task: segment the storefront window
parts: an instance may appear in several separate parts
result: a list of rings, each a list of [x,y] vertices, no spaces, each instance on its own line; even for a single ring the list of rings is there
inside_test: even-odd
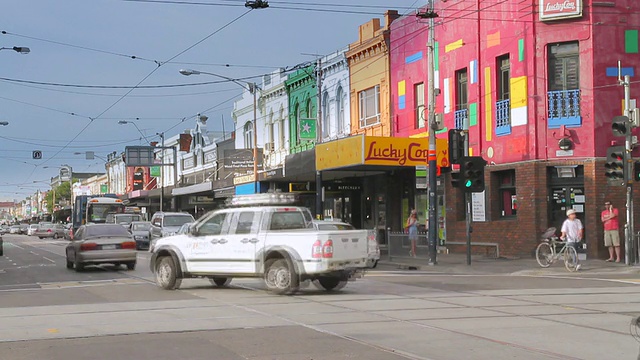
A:
[[[515,170],[509,170],[496,173],[499,180],[499,191],[498,191],[501,210],[500,208],[501,217],[511,217],[516,216],[518,207],[517,200],[515,182]]]

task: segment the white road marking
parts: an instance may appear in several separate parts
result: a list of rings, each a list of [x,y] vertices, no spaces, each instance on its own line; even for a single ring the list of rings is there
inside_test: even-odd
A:
[[[44,259],[50,261],[51,263],[55,263],[55,261],[46,257],[43,256]]]
[[[8,242],[8,244],[14,247],[24,250],[24,248],[22,248],[22,247],[15,244],[16,243]]]

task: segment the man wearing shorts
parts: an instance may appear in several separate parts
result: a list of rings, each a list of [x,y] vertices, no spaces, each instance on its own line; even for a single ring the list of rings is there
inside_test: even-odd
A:
[[[601,212],[601,217],[604,227],[604,242],[609,251],[609,258],[605,261],[610,262],[614,261],[614,251],[616,256],[615,260],[617,263],[621,262],[620,249],[619,229],[618,210],[612,206],[611,202],[607,201],[605,204],[605,210]]]

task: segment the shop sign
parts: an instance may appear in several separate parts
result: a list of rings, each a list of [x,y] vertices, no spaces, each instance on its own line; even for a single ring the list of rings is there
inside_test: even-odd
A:
[[[150,176],[153,177],[160,177],[161,175],[161,170],[160,166],[154,166],[150,167]]]
[[[133,174],[133,190],[142,190],[144,187],[144,169],[142,168],[136,168]]]
[[[191,205],[206,204],[210,204],[215,202],[214,197],[212,196],[190,196],[189,199],[189,204]]]
[[[540,0],[539,17],[541,21],[557,20],[562,19],[582,17],[582,0]]]
[[[254,175],[252,174],[248,174],[250,175],[247,175],[235,177],[233,181],[234,185],[249,183],[254,181]]]
[[[335,183],[333,184],[329,184],[325,186],[325,190],[328,191],[361,191],[363,187],[359,184],[336,183]]]
[[[403,138],[381,137],[366,137],[364,149],[364,165],[410,166],[423,166],[428,161],[428,154],[429,140],[426,138]],[[437,139],[436,143],[437,155],[438,157],[437,162],[439,166],[448,166],[447,141],[444,139]]]
[[[279,168],[275,169],[269,170],[262,172],[259,173],[259,180],[268,180],[276,178],[283,178],[283,170],[282,168]]]
[[[348,138],[320,144],[316,148],[316,170],[334,169],[349,166],[362,165],[401,166],[426,166],[428,156],[429,138],[421,138],[377,137],[360,135]],[[436,139],[437,164],[441,167],[449,167],[447,139]]]
[[[250,169],[252,170],[254,165],[253,156],[253,149],[228,149],[224,151],[224,157],[223,161],[224,169],[229,171],[244,172]],[[262,153],[262,149],[258,149],[258,163],[257,165],[258,169],[262,169],[262,161],[263,157]]]

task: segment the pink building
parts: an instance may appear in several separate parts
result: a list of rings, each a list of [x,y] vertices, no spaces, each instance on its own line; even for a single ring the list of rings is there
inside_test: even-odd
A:
[[[436,87],[438,91],[436,111],[443,114],[446,128],[437,136],[446,138],[446,129],[462,128],[466,120],[469,124],[471,154],[483,157],[488,163],[484,200],[477,196],[478,222],[474,227],[474,238],[479,241],[501,242],[501,254],[531,254],[542,231],[551,226],[560,227],[566,209],[575,208],[586,227],[587,254],[594,257],[604,253],[599,210],[605,199],[611,199],[623,214],[625,188],[607,185],[603,165],[606,151],[614,139],[611,130],[611,119],[623,112],[623,89],[617,82],[617,62],[622,60],[623,74],[631,74],[633,83],[640,62],[638,28],[640,24],[640,3],[632,0],[609,2],[586,0],[531,0],[525,1],[479,0],[472,2],[436,1]],[[412,15],[396,20],[391,27],[391,102],[396,136],[427,136],[422,115],[428,97],[426,69],[427,21]],[[451,185],[447,174],[444,193],[446,209],[447,238],[464,237],[464,210],[461,197]],[[640,85],[632,83],[632,99],[640,92]],[[416,203],[420,204],[426,196],[417,191]]]

